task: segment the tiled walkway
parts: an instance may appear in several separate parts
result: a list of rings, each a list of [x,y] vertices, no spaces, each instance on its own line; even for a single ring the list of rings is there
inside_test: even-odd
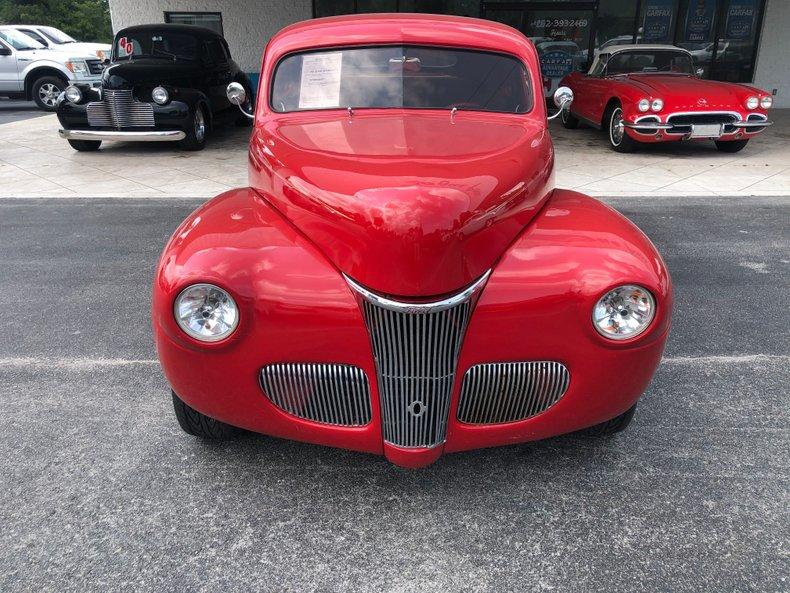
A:
[[[57,136],[58,122],[53,115],[0,125],[0,197],[210,197],[229,188],[247,185],[246,140],[250,129],[229,127],[210,137],[208,148],[200,152],[182,152],[167,144],[107,143],[96,153],[77,153]],[[609,149],[601,132],[589,129],[565,130],[556,120],[550,125],[556,148],[556,185],[597,196],[643,196],[682,195],[697,196],[790,195],[790,110],[775,110],[770,117],[777,123],[738,154],[719,153],[711,142],[648,146],[633,154],[618,154]]]

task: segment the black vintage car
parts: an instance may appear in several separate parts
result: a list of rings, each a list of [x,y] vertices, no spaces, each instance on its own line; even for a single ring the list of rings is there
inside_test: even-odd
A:
[[[59,132],[77,151],[96,151],[104,140],[139,141],[177,141],[185,150],[201,150],[205,145],[207,131],[224,120],[235,121],[240,125],[248,125],[250,119],[238,110],[227,98],[226,89],[229,83],[236,82],[245,89],[248,112],[252,94],[250,80],[232,59],[225,38],[211,30],[187,25],[153,24],[126,28],[118,32],[113,43],[112,56],[103,73],[101,87],[93,89],[86,85],[73,85],[67,88],[58,103],[57,114],[63,128]]]

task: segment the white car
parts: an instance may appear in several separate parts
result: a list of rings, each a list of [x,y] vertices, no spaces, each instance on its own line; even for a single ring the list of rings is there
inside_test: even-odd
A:
[[[32,38],[13,28],[0,25],[0,96],[35,101],[39,108],[48,111],[55,111],[57,99],[69,84],[79,83],[100,86],[103,63],[96,55],[78,51],[59,51],[47,49]]]
[[[81,42],[77,41],[64,32],[54,27],[38,25],[7,25],[6,28],[13,28],[31,37],[47,48],[60,51],[84,53],[87,55],[92,54],[101,59],[110,56],[111,45],[107,44],[88,42]]]

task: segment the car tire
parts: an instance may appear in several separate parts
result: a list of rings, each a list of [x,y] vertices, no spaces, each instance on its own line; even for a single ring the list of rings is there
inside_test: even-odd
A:
[[[569,108],[563,109],[560,118],[562,123],[565,128],[570,129],[576,129],[579,124],[579,119],[571,113]]]
[[[634,151],[637,147],[637,142],[628,135],[623,127],[619,125],[623,119],[622,115],[623,111],[619,103],[610,107],[607,111],[607,116],[605,119],[605,129],[610,146],[614,151],[622,153],[629,153]]]
[[[614,434],[625,430],[631,422],[634,416],[638,404],[635,404],[625,412],[607,421],[591,427],[582,432],[589,436],[605,436]]]
[[[252,95],[248,86],[244,84],[244,88],[246,92],[247,100],[244,105],[240,107],[233,105],[233,108],[238,109],[243,109],[247,113],[253,113]],[[239,113],[235,121],[235,125],[239,127],[248,127],[252,126],[253,120],[242,113]]]
[[[68,140],[68,142],[72,148],[78,151],[83,151],[87,152],[96,151],[100,148],[102,141],[76,140]]]
[[[31,95],[38,108],[45,111],[52,112],[56,111],[56,102],[59,95],[64,91],[67,86],[67,82],[57,76],[44,76],[35,80],[31,88]]]
[[[240,432],[240,429],[209,417],[192,408],[184,402],[171,390],[173,404],[176,417],[181,429],[188,434],[207,440],[227,440],[232,438]]]
[[[736,153],[742,150],[748,143],[750,139],[741,139],[743,140],[725,141],[715,141],[716,146],[719,151],[727,153]]]
[[[208,130],[208,123],[205,110],[202,105],[198,105],[195,110],[191,119],[189,128],[186,132],[186,137],[180,142],[180,146],[183,150],[192,151],[199,151],[206,147],[206,137]]]

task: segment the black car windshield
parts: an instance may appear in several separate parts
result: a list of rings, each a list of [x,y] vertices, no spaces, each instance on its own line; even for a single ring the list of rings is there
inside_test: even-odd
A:
[[[2,29],[0,32],[0,38],[1,38],[15,49],[20,51],[38,49],[43,49],[44,46],[31,37],[21,32],[11,29]]]
[[[175,61],[194,61],[198,59],[199,53],[198,38],[188,34],[146,30],[138,32],[129,31],[117,37],[114,44],[113,53],[115,60],[126,60],[134,58],[154,58]]]
[[[634,73],[668,73],[693,74],[694,72],[691,56],[685,52],[668,50],[635,50],[615,53],[606,64],[606,75],[616,75]]]
[[[532,92],[528,74],[522,63],[514,57],[481,51],[410,46],[388,46],[369,48],[351,48],[296,54],[285,57],[279,64],[274,75],[271,96],[272,108],[278,112],[342,108],[388,108],[451,109],[519,113],[528,112],[532,107]]]

